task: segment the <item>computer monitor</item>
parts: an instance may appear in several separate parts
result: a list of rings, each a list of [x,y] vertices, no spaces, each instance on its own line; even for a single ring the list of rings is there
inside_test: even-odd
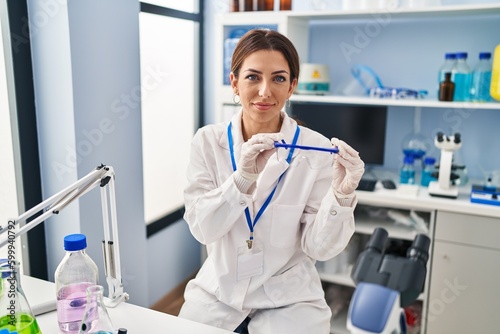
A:
[[[384,165],[384,159],[387,117],[387,106],[376,106],[354,105],[302,102],[292,102],[289,114],[295,119],[301,122],[306,126],[322,134],[328,138],[336,137],[346,142],[360,153],[360,156],[366,165]]]

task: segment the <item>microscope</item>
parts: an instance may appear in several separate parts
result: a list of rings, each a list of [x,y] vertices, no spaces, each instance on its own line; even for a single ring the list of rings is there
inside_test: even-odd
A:
[[[428,188],[428,193],[432,196],[451,198],[458,198],[458,189],[457,185],[459,182],[459,175],[451,171],[455,168],[465,168],[462,166],[453,166],[453,152],[459,149],[462,144],[460,133],[456,133],[452,136],[446,136],[441,132],[437,132],[434,143],[437,148],[441,149],[441,153],[438,177],[438,181],[430,181]]]
[[[407,251],[406,257],[390,254],[384,254],[384,245],[388,236],[387,230],[380,228],[376,228],[354,266],[351,274],[356,286],[348,311],[347,328],[352,334],[367,334],[371,333],[392,334],[401,334],[406,333],[406,319],[404,311],[404,307],[408,306],[416,300],[423,289],[426,275],[426,264],[429,256],[428,251],[430,244],[430,240],[425,234],[418,234]]]

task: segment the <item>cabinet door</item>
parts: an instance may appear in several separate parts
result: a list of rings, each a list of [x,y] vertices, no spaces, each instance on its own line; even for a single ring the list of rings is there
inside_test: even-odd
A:
[[[427,334],[459,333],[499,333],[499,326],[498,320],[500,305],[500,290],[498,286],[500,281],[499,250],[469,246],[439,241],[435,241],[427,313]]]

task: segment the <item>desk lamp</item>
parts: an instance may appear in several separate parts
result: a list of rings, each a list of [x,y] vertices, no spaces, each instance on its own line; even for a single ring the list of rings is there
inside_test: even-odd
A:
[[[384,254],[384,245],[388,235],[387,231],[382,228],[376,228],[354,266],[351,275],[356,287],[348,311],[347,328],[353,334],[362,334],[377,333],[381,334],[406,333],[406,320],[403,308],[414,302],[421,292],[425,281],[430,239],[425,234],[418,234],[407,251],[406,258],[390,254]]]
[[[101,187],[101,200],[103,217],[104,237],[102,244],[103,248],[104,263],[106,280],[108,285],[109,293],[109,300],[106,306],[115,307],[121,302],[129,300],[129,295],[125,293],[122,285],[119,246],[115,190],[114,184],[115,178],[115,174],[112,166],[100,165],[88,174],[63,190],[44,201],[22,214],[14,220],[9,220],[8,227],[0,226],[0,236],[8,231],[7,237],[3,236],[0,239],[0,248],[15,238],[27,232],[51,216],[57,214],[73,201],[82,196],[97,186]],[[43,210],[45,211],[28,223],[18,229],[14,234],[11,227],[37,214]],[[108,197],[107,186],[109,186],[109,204]],[[109,222],[109,217],[111,220],[111,225]]]

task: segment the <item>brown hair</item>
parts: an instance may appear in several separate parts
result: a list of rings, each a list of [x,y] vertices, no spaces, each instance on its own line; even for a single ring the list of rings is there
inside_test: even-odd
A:
[[[290,68],[290,82],[299,77],[299,72],[300,66],[299,57],[296,49],[290,40],[279,32],[267,29],[252,29],[242,36],[236,46],[232,57],[231,70],[237,79],[242,65],[247,56],[257,51],[264,50],[277,51],[281,52],[287,61]]]

